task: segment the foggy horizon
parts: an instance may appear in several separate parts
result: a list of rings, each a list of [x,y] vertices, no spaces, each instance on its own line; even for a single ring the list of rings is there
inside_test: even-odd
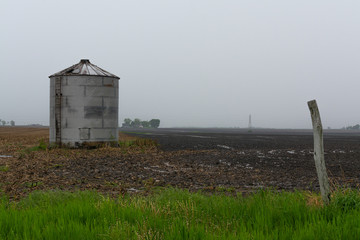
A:
[[[0,119],[15,121],[16,125],[35,124],[49,125],[49,76],[77,63],[82,59],[88,59],[97,66],[119,77],[119,127],[125,118],[148,120],[155,118],[161,119],[160,127],[234,127],[247,128],[250,113],[253,127],[264,128],[312,129],[310,113],[307,106],[308,101],[317,99],[324,129],[328,127],[335,129],[360,123],[359,101],[360,75],[360,34],[358,28],[360,21],[360,1],[288,1],[282,0],[269,2],[261,1],[148,1],[66,1],[59,2],[38,0],[17,2],[5,0],[0,3],[1,55]]]

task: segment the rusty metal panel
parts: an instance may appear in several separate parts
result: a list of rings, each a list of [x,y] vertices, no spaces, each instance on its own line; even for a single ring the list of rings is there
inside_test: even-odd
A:
[[[103,79],[103,86],[108,87],[116,87],[116,84],[115,84],[117,81],[113,79],[108,78],[104,78],[106,79]]]
[[[86,96],[99,97],[114,97],[116,96],[116,92],[115,88],[109,87],[102,87],[86,86]]]
[[[86,86],[70,86],[69,85],[61,87],[63,88],[63,92],[66,93],[66,96],[75,96],[84,95],[85,90]]]
[[[102,77],[94,76],[80,76],[76,77],[71,77],[68,81],[68,85],[71,86],[102,86]],[[107,78],[110,79],[112,78]]]
[[[105,107],[101,106],[84,106],[84,118],[88,118],[87,119],[92,118],[99,119],[97,118],[102,118],[105,110]]]
[[[110,73],[103,69],[93,64],[87,59],[81,59],[80,62],[72,66],[54,74],[48,77],[61,76],[65,76],[84,75],[88,75],[99,76],[115,78],[120,79],[120,78],[115,75]]]
[[[62,103],[61,105],[62,100],[61,81],[61,77],[56,77],[55,80],[55,139],[56,143],[60,145],[61,143],[61,111]]]
[[[103,116],[107,118],[114,118],[118,116],[118,107],[112,106],[104,108]]]

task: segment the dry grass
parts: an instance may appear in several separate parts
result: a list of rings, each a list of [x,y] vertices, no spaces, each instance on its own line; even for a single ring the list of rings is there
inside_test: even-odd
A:
[[[119,133],[119,143],[132,143],[128,146],[113,147],[108,145],[95,149],[84,149],[48,148],[49,136],[49,128],[11,127],[0,127],[0,166],[0,192],[4,192],[10,196],[17,199],[35,190],[58,189],[98,189],[102,191],[119,192],[124,192],[124,185],[113,172],[114,165],[111,162],[121,165],[124,160],[127,164],[131,166],[128,159],[134,162],[133,158],[147,154],[152,154],[157,151],[156,145],[145,145],[150,140],[144,140],[121,133]]]
[[[47,142],[49,138],[49,129],[44,127],[45,128],[16,127],[0,127],[0,154],[9,155],[24,148],[24,147],[28,147],[33,146],[37,144],[42,140]]]
[[[133,141],[137,139],[139,138],[137,137],[131,136],[124,134],[126,133],[119,132],[119,141]]]
[[[29,147],[38,145],[40,141],[47,143],[49,142],[49,128],[45,127],[10,127],[4,126],[6,127],[0,127],[0,154],[8,154],[13,153],[19,150],[24,149],[24,147]],[[144,146],[149,145],[155,145],[149,143],[153,140],[146,139],[142,139],[137,137],[127,135],[119,131],[119,143],[123,142],[124,143],[126,142],[139,143],[134,145]]]
[[[318,194],[313,192],[308,191],[303,193],[306,199],[307,206],[314,207],[322,207],[323,205],[323,203],[321,195]]]

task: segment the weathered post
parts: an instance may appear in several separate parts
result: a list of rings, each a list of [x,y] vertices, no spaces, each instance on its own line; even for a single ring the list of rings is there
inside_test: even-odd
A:
[[[316,101],[317,100],[313,100],[308,102],[308,106],[311,114],[313,128],[314,142],[314,157],[316,168],[317,173],[319,181],[322,198],[325,204],[328,204],[330,201],[330,190],[327,172],[326,169],[324,157],[323,136],[323,130],[320,115]]]

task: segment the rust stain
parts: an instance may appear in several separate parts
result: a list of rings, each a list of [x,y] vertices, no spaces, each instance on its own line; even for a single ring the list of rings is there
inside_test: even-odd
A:
[[[103,115],[105,108],[106,107],[96,106],[85,106],[84,108],[85,116],[83,117],[88,118],[101,118]]]
[[[59,76],[78,75],[89,75],[106,77],[110,77],[120,79],[119,77],[115,75],[110,73],[103,69],[93,64],[87,59],[82,59],[80,62],[72,66],[61,71],[50,76],[49,77]]]

